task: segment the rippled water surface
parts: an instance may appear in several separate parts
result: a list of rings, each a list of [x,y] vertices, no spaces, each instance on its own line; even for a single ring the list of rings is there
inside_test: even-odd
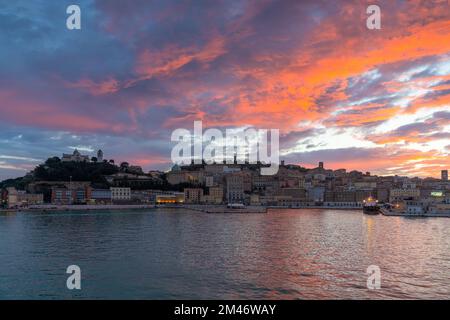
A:
[[[450,298],[450,218],[406,218],[363,215],[360,211],[322,210],[275,210],[265,214],[208,214],[161,210],[109,212],[20,213],[0,216],[0,299],[70,299],[74,298],[137,299],[358,299],[403,298],[407,299],[430,298],[439,299]],[[81,267],[82,289],[70,291],[66,287],[66,267],[73,264]],[[381,270],[381,290],[368,290],[366,269],[369,265],[378,265]]]

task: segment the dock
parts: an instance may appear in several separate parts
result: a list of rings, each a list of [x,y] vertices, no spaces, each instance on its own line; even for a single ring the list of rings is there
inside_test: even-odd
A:
[[[261,213],[267,213],[267,207],[261,206],[248,206],[241,208],[229,208],[225,205],[189,205],[183,204],[185,205],[169,206],[157,206],[163,208],[173,208],[184,209],[199,212],[213,214],[227,213],[232,214],[238,214]]]
[[[448,213],[425,213],[415,214],[397,211],[394,211],[383,208],[380,209],[381,214],[385,215],[386,216],[390,216],[409,217],[445,217],[450,218],[450,212]]]

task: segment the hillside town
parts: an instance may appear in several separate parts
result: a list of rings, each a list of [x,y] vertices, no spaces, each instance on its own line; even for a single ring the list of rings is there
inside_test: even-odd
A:
[[[368,197],[374,199],[381,204],[388,204],[393,212],[413,214],[448,214],[450,210],[450,183],[448,179],[448,170],[441,170],[441,179],[398,176],[379,176],[366,172],[326,169],[324,162],[319,162],[317,167],[308,169],[297,165],[281,163],[277,174],[271,176],[261,175],[260,171],[264,164],[238,164],[235,157],[233,163],[193,164],[182,166],[174,165],[169,172],[154,171],[144,172],[141,167],[131,165],[125,162],[115,165],[113,160],[104,159],[103,152],[99,150],[96,157],[90,157],[74,150],[73,154],[63,154],[61,158],[53,158],[26,176],[31,177],[22,189],[15,186],[4,185],[1,191],[1,203],[4,208],[23,208],[48,204],[57,206],[64,205],[126,205],[141,204],[158,206],[197,205],[231,205],[294,208],[361,208]],[[88,163],[90,167],[108,166],[111,174],[104,174],[95,180],[88,177],[81,181],[75,179],[71,172]],[[61,165],[70,165],[69,176],[58,181],[53,175],[50,180],[40,180],[37,170],[52,172],[52,162]]]

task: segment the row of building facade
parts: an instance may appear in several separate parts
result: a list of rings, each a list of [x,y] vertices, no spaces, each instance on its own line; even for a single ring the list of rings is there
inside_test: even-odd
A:
[[[159,204],[174,204],[178,203],[197,204],[237,204],[294,207],[299,206],[308,206],[324,204],[328,206],[361,206],[364,200],[371,197],[382,203],[390,203],[396,205],[419,203],[423,206],[433,204],[445,204],[450,197],[450,187],[447,170],[442,170],[441,179],[429,178],[425,179],[394,176],[374,176],[367,172],[325,169],[322,161],[315,169],[306,169],[296,165],[286,165],[282,162],[277,174],[272,176],[260,175],[261,165],[237,164],[224,164],[175,166],[166,174],[154,172],[150,176],[134,175],[123,173],[105,177],[112,187],[105,189],[93,188],[89,182],[52,183],[50,202],[57,205],[78,204],[148,203]],[[43,195],[35,192],[29,193],[9,188],[2,197],[9,207],[37,204],[43,203]],[[189,185],[181,192],[154,190],[136,190],[132,187],[124,187],[116,186],[124,179],[136,186],[140,186],[140,181],[160,181],[164,179],[172,186],[183,184]]]
[[[344,169],[334,170],[325,169],[322,161],[317,168],[307,170],[298,166],[281,164],[278,173],[273,176],[264,176],[259,174],[259,170],[251,166],[237,164],[233,165],[218,164],[201,166],[174,167],[167,175],[167,181],[172,184],[188,183],[201,185],[201,188],[189,188],[185,194],[187,203],[218,202],[222,196],[222,202],[282,206],[298,206],[313,203],[335,203],[339,204],[346,203],[356,206],[362,203],[365,199],[372,197],[383,203],[400,203],[406,200],[414,200],[427,199],[431,201],[440,201],[450,196],[450,186],[447,171],[442,171],[442,179],[425,179],[394,176],[376,176],[356,171],[348,172]]]

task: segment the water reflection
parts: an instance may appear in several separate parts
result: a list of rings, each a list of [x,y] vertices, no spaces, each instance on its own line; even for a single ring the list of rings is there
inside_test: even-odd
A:
[[[222,214],[213,215],[175,211],[152,210],[147,212],[125,212],[20,214],[0,216],[0,298],[31,298],[36,299],[73,298],[216,299],[306,299],[379,298],[448,298],[450,293],[449,269],[450,264],[449,235],[450,219],[406,219],[398,217],[367,216],[358,211],[328,210],[278,210],[263,214],[236,215]],[[70,263],[81,266],[83,277],[82,291],[76,292],[67,290],[65,269]],[[382,289],[368,291],[366,268],[372,264],[380,266],[382,274]]]

